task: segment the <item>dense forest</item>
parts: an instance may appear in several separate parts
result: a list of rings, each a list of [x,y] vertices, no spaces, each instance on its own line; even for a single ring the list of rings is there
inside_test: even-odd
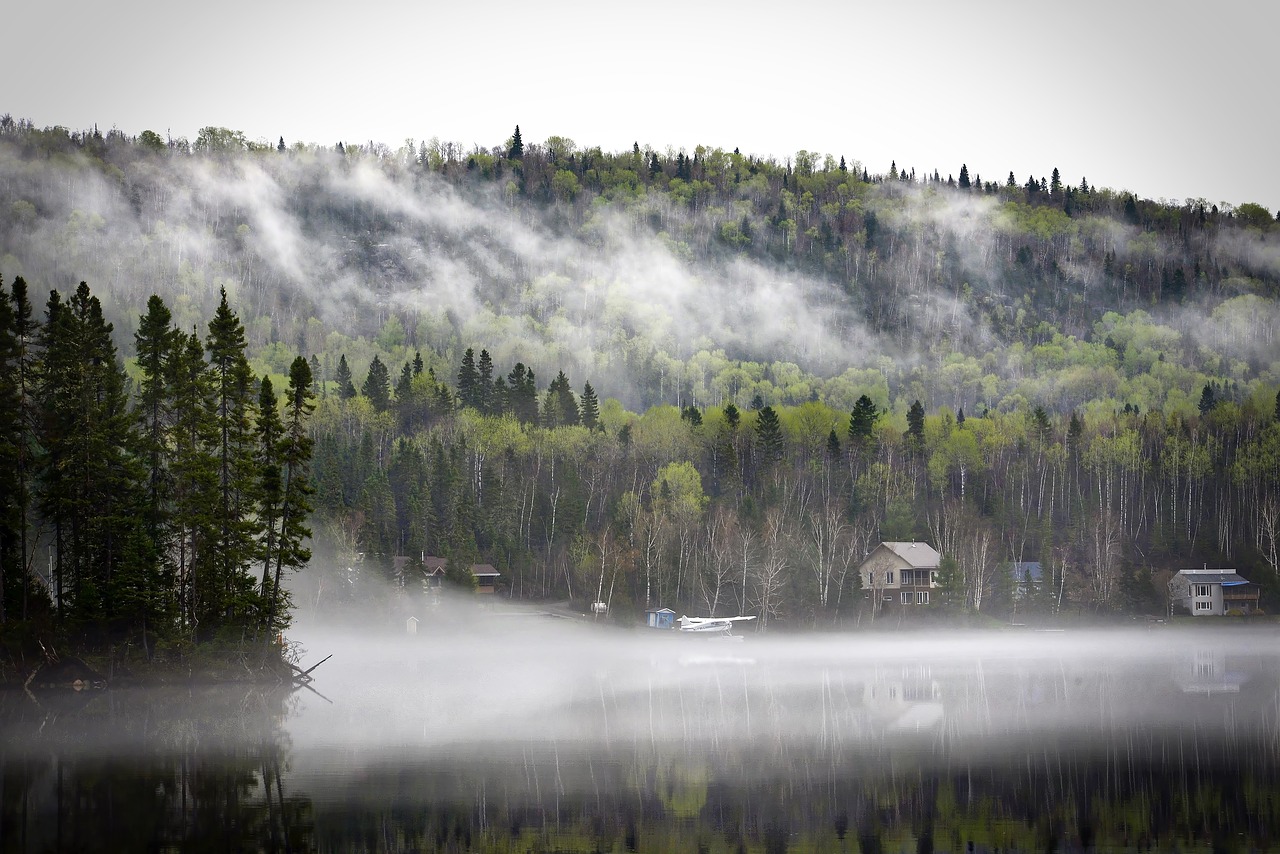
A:
[[[1265,587],[1264,608],[1280,593],[1280,360],[1277,346],[1280,222],[1257,203],[1149,200],[1061,176],[986,179],[893,163],[883,172],[840,156],[801,151],[782,161],[713,148],[603,152],[555,135],[535,145],[519,134],[491,148],[444,142],[318,145],[254,142],[227,128],[205,127],[194,140],[46,128],[0,117],[0,276],[43,295],[87,280],[100,295],[67,301],[97,338],[113,408],[136,435],[119,438],[119,467],[178,469],[179,435],[147,432],[158,367],[148,352],[156,317],[211,371],[217,318],[244,317],[240,429],[246,438],[270,433],[272,389],[316,386],[315,412],[286,428],[315,443],[309,483],[318,558],[296,581],[314,609],[417,590],[421,556],[445,556],[459,584],[476,561],[494,564],[510,597],[609,603],[615,615],[659,605],[699,612],[759,614],[761,624],[818,625],[869,618],[854,567],[879,540],[929,540],[944,556],[944,610],[1007,613],[1010,561],[1042,561],[1047,580],[1026,607],[1056,612],[1163,612],[1169,573],[1200,564],[1235,567]],[[6,429],[5,615],[44,589],[57,610],[134,608],[95,581],[68,592],[32,579],[99,577],[136,590],[103,561],[162,574],[168,618],[189,625],[173,550],[195,517],[137,514],[134,553],[80,554],[65,528],[97,500],[88,493],[60,502],[56,426],[28,418]],[[255,549],[281,550],[282,511],[266,495],[260,461],[252,501],[237,509],[248,547],[223,555],[240,567],[208,603],[228,618],[270,610],[243,597],[276,598]],[[9,335],[47,361],[52,352],[10,288]],[[58,414],[48,368],[33,368],[35,391]],[[142,506],[148,477],[130,474]],[[56,327],[52,295],[42,329]]]

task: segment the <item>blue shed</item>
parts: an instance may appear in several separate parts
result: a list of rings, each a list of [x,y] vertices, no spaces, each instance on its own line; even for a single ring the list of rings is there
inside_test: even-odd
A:
[[[663,608],[659,609],[650,609],[646,610],[647,624],[650,627],[660,629],[670,629],[674,627],[675,613],[670,609]]]

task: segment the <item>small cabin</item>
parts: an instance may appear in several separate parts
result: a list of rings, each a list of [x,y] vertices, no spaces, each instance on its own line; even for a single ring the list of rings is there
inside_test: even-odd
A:
[[[675,612],[667,608],[649,609],[646,612],[646,622],[648,627],[659,629],[673,629],[675,621]]]
[[[471,566],[471,571],[476,583],[476,592],[480,594],[494,594],[497,581],[501,574],[492,565],[484,564],[477,564]]]
[[[407,634],[416,635],[418,631],[419,619],[413,615],[407,618],[405,625]]]

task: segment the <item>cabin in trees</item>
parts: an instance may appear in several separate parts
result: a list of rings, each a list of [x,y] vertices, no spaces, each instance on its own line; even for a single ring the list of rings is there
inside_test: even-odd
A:
[[[930,592],[938,586],[938,572],[942,555],[931,546],[922,542],[882,542],[867,556],[859,567],[864,595],[878,607],[882,604],[897,603],[901,605],[926,605],[930,603]]]
[[[1259,611],[1260,589],[1231,569],[1215,569],[1203,568],[1180,570],[1168,583],[1172,608],[1184,610],[1194,616],[1222,616],[1230,613],[1249,614]]]
[[[476,584],[475,591],[480,594],[493,594],[500,574],[491,564],[476,564],[471,566],[470,570]]]

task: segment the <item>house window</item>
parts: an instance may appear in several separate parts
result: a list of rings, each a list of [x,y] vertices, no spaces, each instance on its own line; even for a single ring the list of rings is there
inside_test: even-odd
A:
[[[1210,585],[1204,584],[1195,585],[1196,592],[1195,596],[1206,597],[1211,596],[1210,589]]]
[[[901,604],[906,605],[911,604],[911,594],[909,591],[905,591],[900,594],[900,598]]]
[[[929,591],[919,591],[917,594],[917,604],[924,605],[929,603]]]
[[[1207,611],[1212,610],[1212,602],[1206,601],[1198,601],[1194,604],[1197,611]]]
[[[894,577],[894,571],[886,571],[886,584],[891,585],[895,584]]]

